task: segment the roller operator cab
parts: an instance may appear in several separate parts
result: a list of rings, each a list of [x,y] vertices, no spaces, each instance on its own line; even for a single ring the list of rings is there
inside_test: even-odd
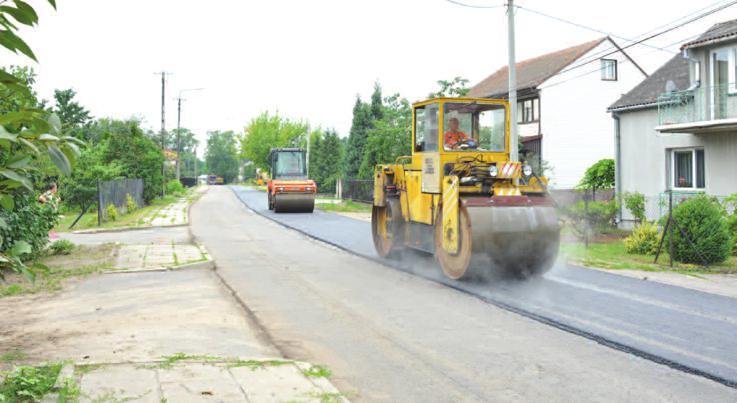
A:
[[[552,266],[557,256],[559,246],[560,228],[554,203],[547,190],[547,178],[537,175],[525,162],[510,161],[509,110],[506,100],[462,98],[439,98],[413,104],[412,156],[399,157],[395,164],[379,165],[375,167],[372,218],[372,234],[377,253],[383,257],[393,257],[403,248],[408,247],[434,254],[446,276],[452,279],[482,277],[503,271],[525,276],[544,272]]]
[[[306,152],[299,148],[275,148],[270,151],[269,159],[271,168],[271,179],[267,182],[268,208],[278,213],[283,212],[314,212],[314,202],[317,189],[315,182],[307,177]]]

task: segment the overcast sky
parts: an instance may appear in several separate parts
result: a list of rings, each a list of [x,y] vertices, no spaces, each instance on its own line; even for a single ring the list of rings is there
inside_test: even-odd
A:
[[[205,87],[204,91],[188,93],[183,107],[182,125],[193,129],[203,141],[208,130],[242,130],[250,119],[261,112],[278,110],[282,115],[309,120],[314,125],[336,128],[343,137],[348,133],[356,93],[367,99],[374,81],[379,80],[386,94],[397,92],[415,102],[436,88],[435,81],[460,75],[476,83],[507,62],[506,19],[504,8],[476,9],[458,6],[443,0],[207,0],[59,0],[56,13],[42,0],[35,1],[41,17],[39,27],[22,31],[39,58],[37,88],[41,97],[51,99],[54,88],[75,88],[79,101],[97,117],[143,117],[146,126],[156,129],[160,127],[160,78],[153,72],[164,70],[174,74],[168,78],[166,120],[168,129],[176,126],[175,95],[183,88]],[[517,0],[520,5],[627,38],[634,37],[707,6],[727,1],[635,0],[594,1],[590,0]],[[518,61],[603,36],[597,33],[519,10],[516,15]],[[737,5],[646,43],[661,46],[690,39],[717,22],[737,18]],[[627,52],[650,73],[674,54],[636,45]],[[503,0],[466,0],[468,4],[499,5]],[[6,56],[3,63],[16,63],[23,59]]]

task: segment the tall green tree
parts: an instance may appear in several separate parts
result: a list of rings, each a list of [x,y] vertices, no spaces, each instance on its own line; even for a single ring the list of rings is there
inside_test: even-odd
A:
[[[284,147],[306,147],[308,127],[306,122],[292,120],[282,117],[277,114],[272,115],[267,112],[264,112],[251,121],[240,138],[241,158],[252,161],[257,167],[268,171],[270,167],[268,158],[271,148]]]
[[[354,106],[352,123],[347,143],[344,161],[344,173],[346,178],[354,178],[358,177],[361,164],[368,136],[368,132],[372,125],[372,115],[370,105],[363,102],[358,95]]]
[[[359,177],[366,178],[371,178],[376,164],[393,163],[398,156],[410,154],[412,114],[409,102],[397,94],[385,98],[383,107],[382,118],[373,122],[373,127],[368,130],[368,136],[359,171]]]
[[[226,183],[232,182],[237,178],[239,167],[239,162],[236,136],[234,132],[230,131],[213,131],[208,133],[207,146],[205,156],[206,164],[210,174],[214,174],[222,177]]]
[[[462,97],[467,95],[470,89],[467,86],[470,80],[457,76],[450,80],[438,80],[437,83],[440,88],[437,92],[431,92],[428,96],[428,98],[453,97]]]
[[[75,100],[76,92],[72,89],[60,90],[56,89],[54,93],[55,106],[52,110],[60,117],[62,124],[62,129],[66,131],[78,128],[90,122],[91,118],[90,112],[82,106]]]
[[[335,191],[335,182],[339,178],[341,171],[341,163],[344,151],[343,143],[335,130],[329,129],[324,132],[320,130],[313,132],[310,150],[310,176],[317,184],[319,193],[331,193]]]

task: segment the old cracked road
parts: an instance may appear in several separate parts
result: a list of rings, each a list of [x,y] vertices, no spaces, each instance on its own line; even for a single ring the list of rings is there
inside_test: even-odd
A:
[[[248,307],[268,338],[289,358],[326,364],[332,371],[334,383],[354,401],[736,401],[737,390],[712,381],[637,357],[496,307],[472,295],[340,250],[283,227],[250,211],[228,187],[213,187],[191,210],[191,228],[196,238],[204,243],[216,261],[220,275]]]

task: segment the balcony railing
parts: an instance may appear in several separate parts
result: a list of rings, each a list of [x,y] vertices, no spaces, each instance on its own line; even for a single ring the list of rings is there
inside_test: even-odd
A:
[[[735,84],[723,84],[714,86],[703,86],[690,90],[678,91],[662,94],[658,99],[659,125],[668,125],[710,121],[737,118],[737,89]]]

